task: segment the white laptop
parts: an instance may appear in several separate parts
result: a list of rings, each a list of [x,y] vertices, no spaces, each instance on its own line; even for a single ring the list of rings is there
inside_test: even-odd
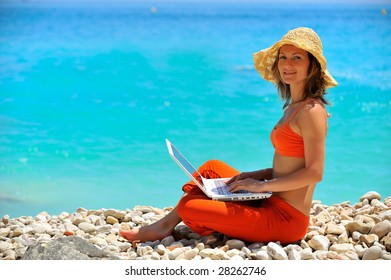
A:
[[[169,153],[174,160],[185,172],[198,187],[210,198],[214,200],[230,201],[241,200],[255,200],[269,198],[272,194],[271,192],[261,193],[252,193],[247,191],[243,191],[235,193],[229,192],[226,182],[230,178],[209,179],[203,178],[201,175],[179,151],[167,138],[166,141]],[[201,178],[202,182],[200,182],[195,178],[194,174],[198,175]]]

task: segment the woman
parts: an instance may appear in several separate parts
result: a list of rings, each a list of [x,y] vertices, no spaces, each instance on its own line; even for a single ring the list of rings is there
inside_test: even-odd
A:
[[[233,177],[227,182],[231,192],[243,190],[254,192],[273,192],[272,196],[266,199],[248,202],[225,202],[209,200],[192,181],[183,186],[184,195],[174,209],[162,219],[150,225],[137,229],[120,231],[120,235],[129,240],[157,240],[172,234],[176,225],[182,221],[195,232],[201,235],[207,235],[217,231],[230,237],[252,242],[262,242],[279,241],[284,244],[296,242],[305,236],[309,223],[309,216],[315,185],[322,180],[324,168],[325,150],[325,141],[327,129],[327,113],[325,109],[327,102],[324,98],[327,88],[338,85],[326,69],[326,60],[323,54],[321,40],[312,29],[301,27],[290,31],[271,47],[254,54],[255,67],[264,79],[275,83],[282,99],[285,100],[283,116],[272,130],[270,137],[275,150],[272,167],[257,171],[241,173],[221,161],[213,160],[207,162],[198,169],[205,178],[216,178]]]

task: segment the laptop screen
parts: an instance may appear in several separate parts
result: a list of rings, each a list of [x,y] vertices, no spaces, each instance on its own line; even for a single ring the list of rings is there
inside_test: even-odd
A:
[[[188,162],[176,148],[172,145],[171,145],[174,156],[187,171],[191,174],[198,173],[196,169]]]
[[[175,147],[172,143],[167,140],[167,144],[168,144],[172,152],[172,155],[178,162],[188,173],[194,177],[195,174],[198,174],[201,178],[201,176],[198,172],[184,157]]]

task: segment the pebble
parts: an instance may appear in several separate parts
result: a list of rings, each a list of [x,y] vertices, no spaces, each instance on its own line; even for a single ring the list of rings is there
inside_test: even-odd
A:
[[[312,239],[308,241],[308,243],[312,249],[313,248],[315,251],[318,250],[327,251],[329,247],[330,243],[330,240],[325,236],[321,235],[317,235],[312,238]]]
[[[362,259],[365,260],[374,260],[381,259],[383,252],[383,251],[380,247],[376,246],[373,246],[366,250],[364,254],[363,255]]]
[[[276,243],[272,242],[270,242],[267,246],[267,252],[273,259],[278,260],[287,260],[288,258],[287,254],[285,252],[281,246]]]
[[[391,197],[387,197],[383,200],[379,193],[371,191],[363,195],[357,203],[353,205],[348,201],[329,206],[323,204],[319,201],[313,201],[310,214],[310,223],[306,236],[294,244],[281,245],[278,241],[265,243],[258,242],[252,243],[214,233],[208,236],[199,236],[181,222],[176,228],[176,232],[183,237],[179,240],[170,235],[164,239],[140,243],[131,243],[119,236],[119,229],[130,229],[151,224],[168,214],[173,208],[169,207],[161,209],[149,206],[136,206],[132,209],[119,210],[115,209],[90,209],[79,208],[73,213],[63,212],[56,216],[51,216],[45,210],[34,217],[26,216],[11,219],[8,214],[0,218],[0,260],[16,260],[21,259],[29,246],[38,243],[46,243],[63,236],[78,236],[84,238],[97,247],[124,260],[283,260],[391,260]]]

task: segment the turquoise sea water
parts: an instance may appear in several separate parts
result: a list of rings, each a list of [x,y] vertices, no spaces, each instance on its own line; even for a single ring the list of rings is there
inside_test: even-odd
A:
[[[253,68],[252,53],[271,45],[290,29],[302,26],[314,28],[322,39],[330,71],[340,84],[326,95],[333,104],[327,108],[330,113],[325,178],[317,187],[314,197],[327,205],[349,200],[355,203],[366,191],[377,191],[384,197],[391,195],[390,167],[391,163],[390,139],[391,135],[391,14],[382,14],[381,9],[391,10],[389,6],[337,6],[234,4],[175,4],[171,3],[149,4],[61,4],[29,3],[8,4],[0,2],[0,216],[7,214],[11,216],[35,215],[43,210],[55,215],[65,211],[71,212],[80,207],[95,209],[106,208],[126,209],[136,205],[173,206],[181,195],[181,187],[188,179],[168,155],[164,139],[169,138],[196,166],[211,158],[218,158],[244,171],[270,167],[273,153],[269,138],[269,132],[282,113],[282,104],[273,85],[262,80]]]

